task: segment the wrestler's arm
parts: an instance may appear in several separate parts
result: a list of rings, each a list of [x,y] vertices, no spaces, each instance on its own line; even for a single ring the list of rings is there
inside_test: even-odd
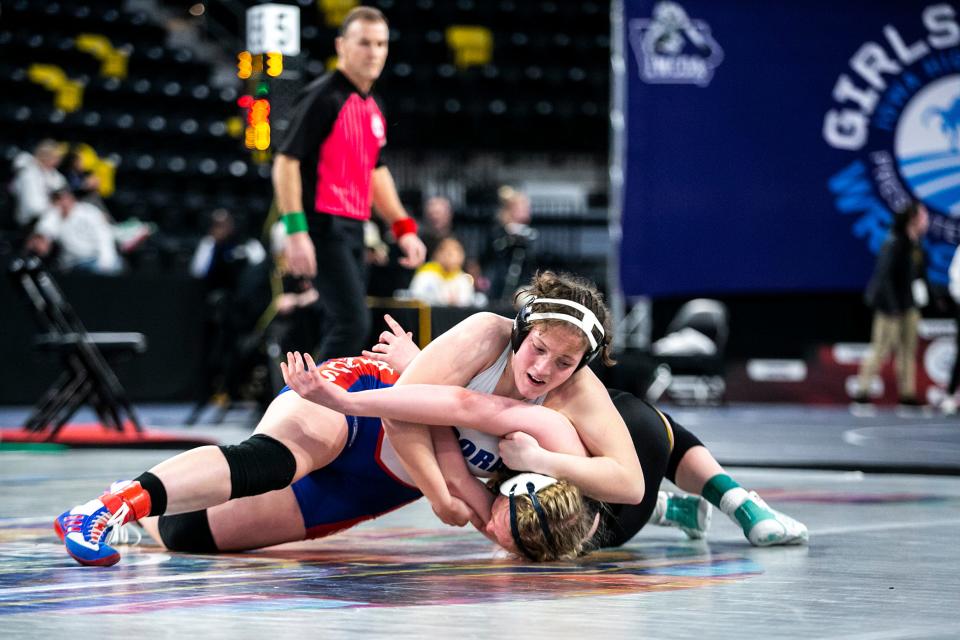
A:
[[[471,523],[486,536],[484,527],[489,520],[494,497],[482,481],[472,475],[467,466],[453,428],[431,429],[431,434],[436,454],[436,458],[451,494],[465,502],[471,509],[476,517],[471,518]]]
[[[412,384],[345,394],[333,389],[340,399],[335,409],[349,415],[376,416],[404,422],[445,427],[452,424],[475,429],[484,433],[502,437],[514,432],[524,432],[536,439],[542,446],[555,452],[582,456],[586,456],[586,451],[570,421],[558,412],[545,407],[526,403],[517,400],[447,385]]]
[[[469,317],[431,342],[406,368],[395,387],[402,387],[409,384],[430,383],[465,386],[471,378],[494,361],[505,344],[504,319],[489,313],[480,313]],[[430,501],[438,515],[447,523],[449,515],[450,495],[436,459],[430,433],[415,423],[402,423],[388,419],[383,421],[388,436],[403,465],[418,487]]]
[[[404,370],[396,385],[429,382],[465,386],[473,376],[491,364],[499,354],[506,339],[503,326],[505,319],[488,313],[479,313],[471,316],[440,336],[414,358],[403,362]],[[438,464],[430,432],[417,423],[407,423],[383,417],[382,424],[401,462],[416,485],[428,500],[438,516],[447,524],[462,524],[468,519],[463,510],[452,498]],[[285,382],[302,397],[338,411],[344,411],[345,395],[312,372],[315,366],[308,354],[306,365],[302,356],[288,353],[287,362],[280,364]],[[408,338],[397,323],[388,321],[395,337]],[[386,336],[388,346],[392,340],[390,336]],[[370,353],[375,359],[379,354]]]
[[[496,537],[487,532],[486,525],[489,520],[493,499],[491,491],[469,471],[456,436],[452,428],[438,429],[430,429],[438,462],[451,494],[465,503],[472,511],[471,522],[477,530],[493,542],[498,543]],[[412,339],[412,333],[406,332],[400,324],[387,313],[383,317],[390,330],[381,333],[378,343],[369,350],[362,353],[365,357],[383,362],[399,372],[403,372],[420,351]]]
[[[623,438],[622,419],[618,416],[614,423],[604,422],[603,411],[595,420],[591,416],[591,409],[594,405],[589,395],[596,392],[599,381],[588,370],[578,376],[587,380],[579,384],[579,393],[571,394],[570,408],[564,407],[564,411],[580,414],[575,405],[584,404],[585,417],[579,421],[584,425],[581,429],[596,450],[602,450],[606,446],[611,446],[617,451],[636,451],[628,434]],[[411,338],[393,318],[386,315],[385,319],[392,330],[381,335],[381,342],[364,355],[384,362],[399,370],[403,370],[419,351]],[[577,462],[571,463],[560,456],[545,460],[528,460],[521,459],[535,457],[543,451],[536,443],[530,443],[529,439],[510,437],[510,441],[501,443],[501,453],[516,453],[519,460],[513,460],[515,468],[527,468],[545,472],[549,468],[554,468],[557,472],[571,476],[576,476],[578,470],[564,467]],[[605,438],[592,435],[589,425],[618,424],[617,428]],[[642,470],[639,470],[638,463],[628,459],[625,465],[635,479],[638,469],[642,486]],[[609,438],[615,441],[612,445],[605,445],[603,441]],[[599,464],[608,465],[610,459]],[[576,403],[577,395],[583,399]],[[608,394],[604,391],[602,397],[607,398]],[[614,460],[613,465],[619,466]]]
[[[314,364],[309,354],[302,357],[297,353],[289,357],[284,372],[285,382],[301,397],[347,415],[380,417],[386,422],[443,427],[454,424],[502,437],[515,432],[523,432],[533,437],[543,446],[555,452],[583,456],[587,454],[575,429],[568,419],[553,409],[491,394],[477,392],[456,386],[429,384],[397,384],[392,387],[350,392],[328,380]],[[394,447],[398,446],[392,432],[387,432]],[[432,441],[427,434],[427,444]],[[429,346],[423,353],[429,353]]]
[[[401,420],[444,425],[454,423],[502,436],[519,431],[532,436],[538,443],[525,438],[509,438],[501,441],[500,448],[504,460],[511,468],[535,471],[569,480],[595,499],[624,504],[641,502],[645,490],[641,466],[627,428],[602,384],[588,368],[576,373],[577,378],[557,394],[556,404],[578,426],[575,437],[563,416],[550,409],[460,388],[418,385],[349,393],[307,371],[297,374],[308,381],[301,387],[298,380],[284,378],[302,396],[348,414],[389,416]],[[437,504],[414,473],[429,473],[430,490],[438,501],[449,496],[441,471],[437,465],[430,438],[420,428],[414,430],[425,436],[427,449],[415,449],[414,455],[423,456],[420,468],[405,467],[437,509]],[[584,458],[583,444],[592,457]],[[396,447],[397,443],[391,434],[391,442]],[[419,355],[410,366],[421,360]]]
[[[589,496],[602,501],[623,504],[635,504],[641,501],[646,490],[641,467],[634,445],[623,419],[613,404],[599,379],[588,368],[576,373],[577,379],[560,393],[557,408],[572,421],[590,457],[574,456],[533,446],[523,440],[508,439],[501,441],[500,452],[506,463],[513,468],[521,468],[565,479],[577,485]]]

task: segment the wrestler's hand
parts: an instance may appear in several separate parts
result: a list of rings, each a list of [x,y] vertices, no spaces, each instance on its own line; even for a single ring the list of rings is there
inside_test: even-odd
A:
[[[384,314],[384,318],[390,330],[382,332],[379,338],[380,342],[372,347],[371,350],[365,350],[361,353],[368,358],[384,362],[401,374],[409,364],[416,356],[421,351],[413,341],[411,332],[405,332],[400,324],[388,314]]]
[[[461,499],[451,496],[447,496],[443,502],[431,503],[432,508],[437,517],[446,524],[452,526],[462,527],[473,520],[478,518],[469,507]]]
[[[465,473],[447,477],[447,488],[453,497],[464,502],[471,511],[471,522],[479,528],[487,523],[491,517],[491,509],[493,501],[493,497],[491,493],[481,481],[470,474],[464,465]]]
[[[500,440],[499,451],[504,463],[511,469],[519,471],[530,471],[542,473],[548,473],[544,463],[544,459],[548,452],[540,446],[535,438],[523,432],[512,432]]]
[[[350,413],[347,404],[349,395],[347,391],[322,376],[309,353],[302,355],[298,352],[291,353],[287,352],[287,362],[280,364],[284,382],[301,397],[321,405],[342,413]]]
[[[292,275],[313,278],[317,273],[316,254],[314,245],[307,232],[299,232],[285,236],[284,254],[289,271]]]
[[[426,248],[421,239],[414,233],[407,233],[397,238],[397,243],[404,255],[397,261],[401,266],[412,269],[420,266],[424,261],[426,257]]]

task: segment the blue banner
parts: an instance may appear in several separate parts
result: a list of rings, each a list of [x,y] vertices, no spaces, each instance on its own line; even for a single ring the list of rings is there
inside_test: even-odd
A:
[[[945,285],[949,263],[960,237],[960,6],[957,2],[820,0],[788,4],[747,0],[626,1],[624,22],[626,146],[620,278],[625,295],[694,295],[738,292],[839,291],[864,289],[894,212],[912,198],[925,202],[932,224],[924,244],[930,259],[930,282]]]

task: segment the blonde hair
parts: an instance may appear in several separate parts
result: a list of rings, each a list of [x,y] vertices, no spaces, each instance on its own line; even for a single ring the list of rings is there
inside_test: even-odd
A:
[[[595,335],[601,345],[600,356],[604,365],[611,366],[616,363],[611,354],[612,331],[609,311],[604,302],[603,296],[593,283],[582,277],[547,270],[536,272],[529,286],[518,292],[515,297],[515,303],[519,306],[530,299],[537,298],[556,298],[573,301],[589,309],[596,317],[603,327],[604,333],[602,339]],[[544,304],[542,309],[538,307],[539,311],[571,315],[571,308],[566,306]],[[531,324],[549,326],[569,326],[569,324],[559,320],[536,320]],[[583,336],[584,344],[588,343],[585,335]]]
[[[521,191],[507,185],[503,185],[497,189],[497,195],[499,206],[497,216],[499,220],[503,225],[514,221],[513,216],[514,209],[524,201],[528,201],[527,196]]]
[[[38,158],[46,157],[48,158],[61,157],[65,155],[64,145],[52,139],[43,139],[38,143],[34,149],[34,155]]]
[[[516,202],[523,194],[509,185],[502,185],[497,190],[498,201],[501,207],[505,207],[510,206]]]
[[[560,481],[542,489],[536,493],[548,521],[549,528],[554,544],[552,545],[545,539],[543,529],[529,495],[519,494],[514,497],[516,508],[518,533],[531,559],[540,562],[575,558],[590,550],[587,538],[594,521],[597,511],[591,507],[578,487],[565,480]]]

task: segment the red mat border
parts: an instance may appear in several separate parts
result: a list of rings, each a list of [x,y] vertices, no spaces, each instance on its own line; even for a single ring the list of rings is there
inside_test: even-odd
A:
[[[0,429],[0,442],[20,444],[43,443],[61,444],[74,448],[185,448],[215,444],[215,440],[200,436],[160,431],[146,428],[142,431],[136,431],[131,423],[126,423],[122,432],[107,428],[98,423],[67,423],[52,440],[48,438],[48,434],[28,431],[24,429]]]

